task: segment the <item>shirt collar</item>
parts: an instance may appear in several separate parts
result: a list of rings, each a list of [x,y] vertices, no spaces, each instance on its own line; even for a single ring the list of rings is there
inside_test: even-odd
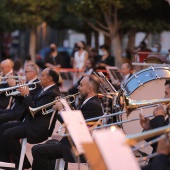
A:
[[[91,97],[90,97],[85,100],[84,101],[81,106],[81,107],[88,101],[93,97],[95,97],[93,96]]]
[[[53,85],[50,85],[44,88],[43,89],[44,92],[50,88],[51,87],[55,85],[56,84],[51,84]]]

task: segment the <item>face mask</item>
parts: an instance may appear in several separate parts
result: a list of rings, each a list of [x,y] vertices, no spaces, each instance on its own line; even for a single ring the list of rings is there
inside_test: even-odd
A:
[[[155,47],[153,47],[152,50],[154,52],[158,52],[158,49]]]
[[[107,54],[107,52],[102,52],[101,50],[101,54],[102,56]]]
[[[50,48],[50,52],[54,52],[55,50],[55,48]]]

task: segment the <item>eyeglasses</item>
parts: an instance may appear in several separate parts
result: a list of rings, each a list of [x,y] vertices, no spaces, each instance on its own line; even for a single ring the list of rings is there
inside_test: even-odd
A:
[[[32,71],[25,71],[25,73],[34,72]]]

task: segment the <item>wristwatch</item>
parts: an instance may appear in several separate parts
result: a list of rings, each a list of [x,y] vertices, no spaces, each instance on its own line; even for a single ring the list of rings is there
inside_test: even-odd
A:
[[[30,94],[26,94],[25,96],[24,94],[24,98],[28,97],[29,95]]]

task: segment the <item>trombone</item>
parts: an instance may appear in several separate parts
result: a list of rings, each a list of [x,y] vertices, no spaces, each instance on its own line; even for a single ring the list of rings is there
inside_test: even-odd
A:
[[[34,87],[29,87],[29,89],[30,91],[35,89],[36,88],[36,84],[42,82],[40,81],[36,81],[38,82],[26,83],[28,84],[17,85],[12,87],[4,88],[0,89],[0,93],[5,92],[6,92],[6,96],[15,96],[20,94],[20,92],[16,90],[18,88],[26,86],[34,85]],[[10,93],[11,89],[12,91],[12,93],[11,91]],[[13,91],[14,90],[15,90],[17,91]]]
[[[48,107],[52,106],[57,102],[61,100],[59,99],[58,99],[54,100],[54,101],[41,106],[36,108],[33,108],[29,107],[30,112],[33,117],[34,117],[35,113],[41,110],[43,115],[45,115],[50,113],[55,110],[53,109],[47,110]],[[72,95],[69,95],[62,98],[63,99],[68,99],[73,98],[73,100],[69,101],[69,104],[73,103],[75,100],[76,96],[80,94],[80,92],[76,93]]]

